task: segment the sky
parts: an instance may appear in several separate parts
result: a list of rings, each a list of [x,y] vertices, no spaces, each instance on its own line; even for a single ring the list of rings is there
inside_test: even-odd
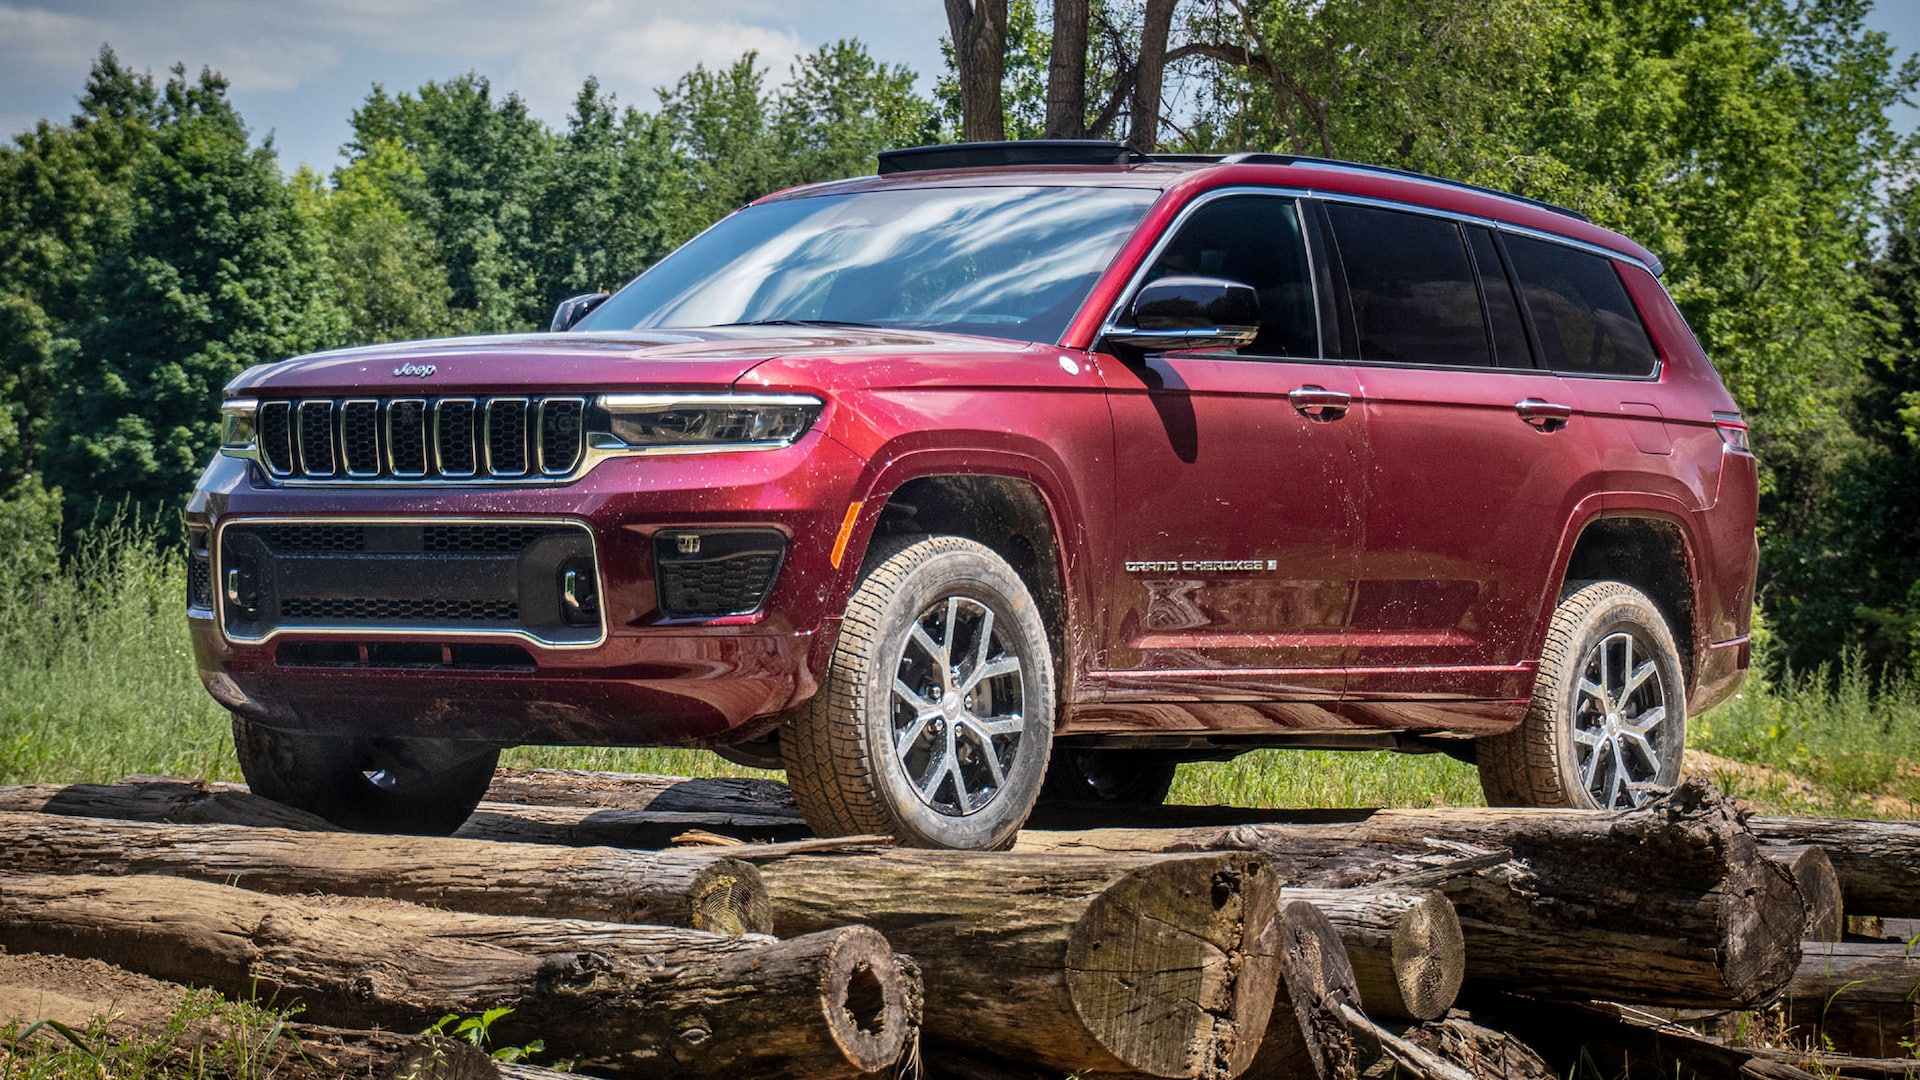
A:
[[[209,65],[230,79],[232,100],[257,135],[272,134],[287,172],[304,162],[324,173],[340,162],[339,148],[349,137],[349,117],[376,82],[395,92],[473,71],[488,77],[497,93],[518,92],[535,115],[560,128],[582,82],[591,74],[622,103],[654,109],[658,94],[696,64],[727,65],[749,49],[758,51],[774,84],[785,80],[793,58],[840,38],[860,38],[878,60],[912,67],[926,90],[943,67],[938,43],[947,26],[938,0],[243,0],[0,0],[0,136],[28,130],[41,117],[62,121],[71,116],[91,62],[104,42],[127,64],[162,76],[178,61],[194,72]],[[1920,48],[1920,0],[1880,0],[1869,20],[1905,57]],[[1905,131],[1920,126],[1920,109],[1898,109],[1894,122]]]

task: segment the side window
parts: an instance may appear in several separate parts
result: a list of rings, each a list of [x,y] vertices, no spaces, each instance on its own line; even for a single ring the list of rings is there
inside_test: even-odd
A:
[[[1543,355],[1541,364],[1556,371],[1642,377],[1653,373],[1658,363],[1648,333],[1609,259],[1565,246],[1521,236],[1506,236],[1505,244],[1533,321]]]
[[[1469,225],[1467,232],[1483,297],[1486,305],[1497,364],[1503,367],[1530,368],[1534,366],[1532,353],[1516,296],[1493,235],[1486,227]]]
[[[1240,350],[1241,355],[1318,357],[1319,349],[1314,289],[1296,201],[1288,198],[1253,195],[1221,197],[1200,207],[1182,224],[1149,272],[1148,279],[1181,274],[1194,274],[1226,278],[1247,284],[1256,290],[1260,304],[1260,333],[1253,344]]]
[[[1457,366],[1492,366],[1492,357],[1479,292],[1461,228],[1451,221],[1422,215],[1332,202],[1327,208],[1346,273],[1362,360]]]

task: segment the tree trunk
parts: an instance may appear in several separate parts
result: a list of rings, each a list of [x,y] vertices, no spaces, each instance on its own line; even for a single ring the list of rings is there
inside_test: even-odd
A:
[[[1910,1056],[1911,1050],[1901,1046],[1902,1040],[1913,1041],[1920,1019],[1920,953],[1905,943],[1837,943],[1808,941],[1800,964],[1786,993],[1787,1017],[1799,1035],[1812,1037],[1815,1045],[1829,1045],[1836,1050],[1865,1057]]]
[[[1160,118],[1168,41],[1176,0],[1146,0],[1145,15],[1134,81],[1128,139],[1128,145],[1143,153],[1152,153],[1156,147]]]
[[[1465,973],[1465,946],[1460,924],[1451,902],[1435,890],[1400,890],[1376,887],[1345,890],[1284,889],[1282,899],[1308,901],[1325,914],[1337,932],[1352,966],[1361,1006],[1376,1020],[1430,1021],[1445,1015],[1455,1002]]]
[[[318,833],[224,825],[171,825],[107,820],[80,822],[39,814],[0,812],[0,870],[37,873],[160,874],[241,886],[254,891],[279,894],[328,893],[402,900],[471,912],[679,926],[719,933],[767,933],[773,925],[765,888],[756,869],[713,848],[648,852],[400,836]]]
[[[1876,915],[1900,918],[1920,916],[1920,822],[1756,817],[1747,822],[1756,836],[1768,846],[1793,846],[1816,845],[1824,849],[1838,877],[1846,912],[1852,915]]]
[[[310,831],[333,831],[337,828],[321,818],[249,793],[243,786],[159,778],[142,778],[115,784],[38,784],[0,787],[0,811],[33,812],[75,817],[124,819],[182,824],[233,824]]]
[[[1133,1072],[1165,1077],[1231,1077],[1246,1067],[1266,1026],[1279,974],[1271,940],[1262,939],[1276,912],[1279,883],[1260,859],[1237,853],[1185,857],[1033,856],[900,850],[883,854],[796,855],[757,859],[773,900],[776,934],[799,934],[852,921],[874,926],[922,966],[928,991],[924,1029],[932,1040],[988,1048],[996,1055],[1069,1072]]]
[[[791,817],[799,817],[799,811],[785,783],[768,779],[724,777],[696,778],[559,769],[520,769],[498,768],[484,797],[490,802],[536,805],[610,808],[643,811]]]
[[[1052,0],[1052,47],[1048,75],[1044,134],[1046,138],[1079,139],[1086,137],[1086,71],[1088,50],[1089,0]]]
[[[1274,924],[1279,937],[1281,975],[1266,1032],[1243,1080],[1325,1080],[1355,1076],[1379,1056],[1377,1042],[1349,1030],[1340,1010],[1361,1004],[1354,974],[1335,927],[1321,910],[1304,900],[1283,901]]]
[[[1245,825],[1229,828],[1094,830],[1075,834],[1024,832],[1021,847],[1067,849],[1134,846],[1158,850],[1250,850],[1265,855],[1289,886],[1342,888],[1371,883],[1409,885],[1394,869],[1461,853],[1506,849],[1511,861],[1421,884],[1442,890],[1456,907],[1465,941],[1468,985],[1552,996],[1589,997],[1672,1006],[1746,1007],[1770,1001],[1793,974],[1807,912],[1788,873],[1765,857],[1729,802],[1703,782],[1689,780],[1661,799],[1629,812],[1495,809],[1399,810],[1313,815],[1326,823]]]
[[[1007,24],[1007,0],[945,0],[962,105],[962,142],[999,141],[1005,139],[1005,118],[1002,92]]]
[[[882,937],[866,927],[846,927],[779,942],[759,935],[721,936],[683,929],[445,912],[397,902],[324,898],[295,900],[169,877],[121,878],[11,874],[0,877],[0,947],[99,958],[152,976],[305,1007],[307,1017],[342,1026],[417,1030],[446,1014],[475,1015],[502,1005],[515,1010],[494,1025],[495,1037],[508,1044],[539,1038],[561,1056],[580,1055],[588,1068],[634,1073],[716,1076],[853,1076],[893,1065],[910,1043],[907,976]]]
[[[1762,853],[1789,871],[1802,896],[1807,912],[1807,924],[1802,938],[1822,942],[1839,942],[1845,937],[1847,923],[1843,893],[1837,874],[1828,855],[1818,846],[1779,847],[1763,845]]]

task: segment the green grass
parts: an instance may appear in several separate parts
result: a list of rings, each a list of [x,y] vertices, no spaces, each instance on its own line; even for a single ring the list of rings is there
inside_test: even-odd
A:
[[[0,1080],[37,1080],[68,1077],[137,1078],[193,1080],[217,1076],[226,1080],[264,1080],[274,1074],[278,1060],[300,1051],[286,1024],[292,1012],[250,1002],[229,1001],[210,990],[187,990],[163,1022],[151,1028],[115,1022],[111,1017],[98,1017],[80,1030],[49,1021],[12,1021],[0,1025]]]
[[[185,575],[182,557],[172,550],[156,551],[141,529],[108,528],[59,575],[46,580],[14,581],[0,567],[0,782],[106,782],[139,772],[209,779],[239,779],[226,714],[206,695],[195,672],[183,611]],[[1920,802],[1920,678],[1874,680],[1853,660],[1837,673],[1754,682],[1733,701],[1693,722],[1693,747],[1760,767],[1716,776],[1728,790],[1764,811],[1913,817]],[[1184,765],[1172,792],[1174,802],[1255,806],[1376,806],[1477,805],[1482,801],[1474,769],[1444,756],[1308,751],[1258,751],[1229,762]],[[767,775],[695,750],[523,747],[505,754],[504,765],[715,776]]]

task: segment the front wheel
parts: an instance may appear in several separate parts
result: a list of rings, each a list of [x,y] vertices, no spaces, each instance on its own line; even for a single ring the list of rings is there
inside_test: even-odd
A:
[[[1634,807],[1680,780],[1687,724],[1685,691],[1679,653],[1664,616],[1644,593],[1619,581],[1598,581],[1571,586],[1554,611],[1529,707],[1521,725],[1510,733],[1478,740],[1480,778],[1489,804],[1607,809]]]
[[[480,802],[492,778],[500,752],[498,747],[450,740],[374,739],[319,735],[265,727],[234,714],[233,733],[238,759],[250,789],[256,794],[324,818],[337,825],[354,831],[446,836],[460,827]]]
[[[822,835],[885,833],[914,846],[980,850],[1008,847],[1031,811],[1047,769],[1056,701],[1051,653],[1041,613],[1021,579],[999,555],[979,543],[956,536],[892,536],[877,542],[847,609],[827,677],[811,701],[789,718],[779,741],[793,795],[813,829]]]

